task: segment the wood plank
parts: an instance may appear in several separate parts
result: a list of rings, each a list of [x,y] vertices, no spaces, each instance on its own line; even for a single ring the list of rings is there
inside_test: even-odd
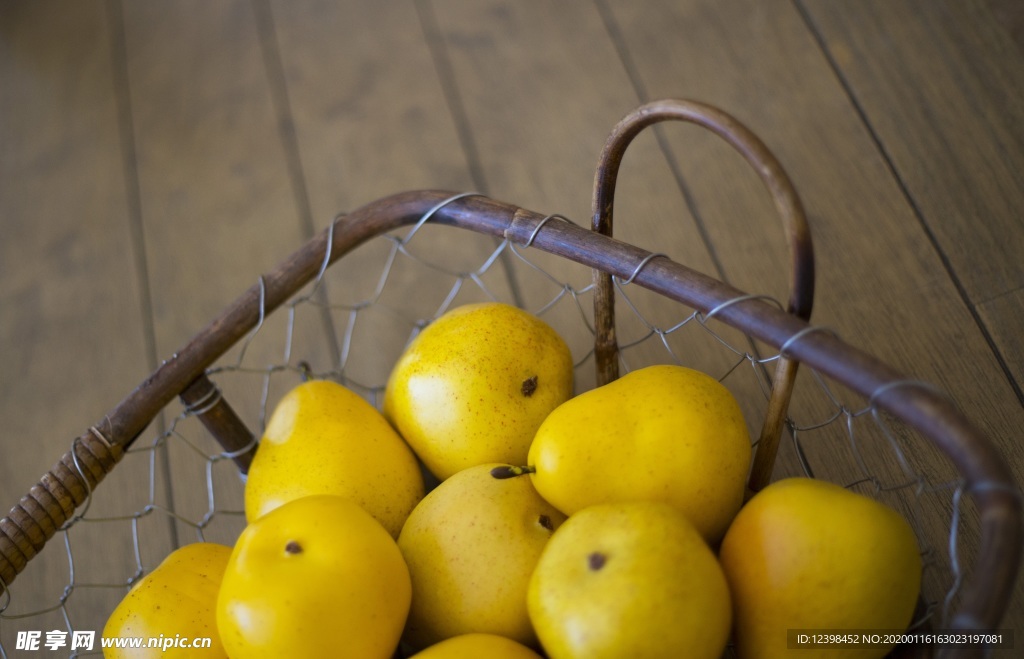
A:
[[[414,6],[363,0],[340,5],[327,1],[301,5],[278,1],[269,5],[297,144],[309,193],[313,222],[320,229],[339,213],[388,195],[408,190],[434,188],[459,192],[476,190]],[[352,347],[342,365],[340,376],[375,400],[392,365],[419,322],[437,315],[454,280],[401,255],[390,267],[383,292],[377,293],[393,243],[376,241],[348,255],[328,271],[324,282],[335,309],[332,315],[338,337],[350,337]],[[495,241],[477,236],[459,236],[460,250],[442,250],[453,236],[435,235],[429,230],[419,232],[408,250],[455,272],[472,272],[496,249]],[[467,285],[452,304],[483,299],[476,287]],[[500,277],[494,282],[502,294],[507,293],[507,284]],[[379,304],[365,304],[380,295]],[[430,254],[445,254],[440,260]]]
[[[123,166],[113,35],[104,3],[91,1],[78,3],[4,3],[0,10],[0,144],[0,201],[4,233],[0,251],[0,357],[6,374],[0,379],[0,425],[4,428],[0,466],[0,499],[9,509],[71,445],[71,440],[95,423],[148,373],[143,297],[136,265],[128,187]],[[70,621],[79,629],[100,629],[119,591],[85,585],[125,583],[136,569],[130,521],[80,523],[65,536],[59,532],[11,587],[12,601],[4,616],[57,606],[70,578],[68,546],[71,550],[76,587],[66,602]],[[145,457],[128,456],[95,495],[87,511],[90,520],[137,511],[118,497],[144,505],[147,499],[146,481],[134,477],[146,468]],[[3,621],[0,642],[10,651],[17,631],[68,628],[58,610],[39,618]],[[142,551],[162,551],[168,543],[167,524],[155,524],[142,542]],[[103,539],[121,541],[106,548]]]
[[[870,2],[840,11],[834,3],[811,1],[805,3],[808,17],[865,118],[920,217],[972,307],[1024,287],[1024,234],[1019,211],[1024,201],[1024,52],[1017,49],[1007,28],[1008,7],[993,15],[993,4],[982,0],[937,2]],[[992,317],[990,322],[1007,327],[1024,325],[1024,308],[1000,307],[1008,315]],[[1012,345],[1002,343],[995,335],[1003,335],[986,322],[1002,358],[1012,360]],[[1017,376],[1015,382],[1018,393],[1024,388],[1024,380]]]
[[[337,214],[393,193],[414,189],[436,188],[460,191],[473,189],[473,183],[414,8],[394,3],[385,5],[365,0],[341,5],[325,0],[300,4],[277,0],[271,3],[274,27],[286,76],[287,93],[311,200],[312,216],[320,229]]]
[[[421,2],[421,11],[436,22],[454,75],[490,194],[539,212],[564,214],[577,223],[589,227],[593,180],[598,157],[613,126],[639,103],[599,14],[592,6],[578,3],[535,4],[493,1],[467,7],[458,2]],[[669,255],[700,270],[714,272],[715,265],[655,137],[644,133],[631,145],[625,158],[616,201],[616,236]],[[564,304],[558,326],[580,357],[594,344],[592,336],[579,332],[578,313],[572,304]],[[686,310],[668,310],[638,289],[628,291],[639,307],[665,328],[684,321]],[[680,337],[684,361],[720,374],[732,366],[714,351],[687,346]],[[541,264],[578,291],[590,285],[590,272],[545,258]],[[633,343],[650,330],[623,306],[618,333],[623,344]],[[631,363],[639,365],[665,353],[651,342],[634,349]],[[675,337],[694,335],[698,343],[708,338],[695,323]],[[592,363],[577,373],[582,387],[593,383]],[[539,284],[535,296],[551,298],[553,292]],[[584,311],[589,315],[592,299],[586,294],[581,297]]]
[[[985,301],[977,307],[978,314],[991,334],[993,342],[998,346],[1005,359],[1005,365],[1011,376],[1018,382],[1024,382],[1024,335],[1021,331],[1024,321],[1021,316],[1024,305],[1024,290],[1018,290]]]
[[[988,0],[987,4],[997,22],[1003,28],[1024,54],[1024,5],[1014,0]]]
[[[209,3],[167,3],[129,2],[125,6],[129,75],[148,258],[152,272],[158,353],[168,355],[281,258],[282,247],[298,246],[303,234],[289,187],[285,155],[280,141],[251,5],[247,2]]]
[[[732,110],[764,138],[793,176],[812,220],[818,266],[816,321],[915,377],[934,382],[950,393],[974,421],[996,440],[1017,475],[1024,471],[1024,456],[1013,438],[1024,413],[1001,371],[999,362],[916,219],[882,152],[856,112],[800,16],[791,6],[771,3],[693,1],[664,7],[655,13],[627,3],[614,3],[611,11],[642,86],[652,98],[684,92]],[[745,239],[746,224],[732,219],[758,216],[759,202],[749,202],[746,189],[736,183],[742,174],[729,162],[681,134],[672,140],[687,182],[700,192],[701,207],[734,209],[707,224],[728,274],[757,279],[785,257],[770,246],[759,248]],[[948,524],[938,513],[926,533],[934,547],[943,548]],[[914,468],[941,476],[949,472],[935,456],[924,454]],[[1019,600],[1007,615],[1012,627],[1022,620]],[[675,39],[658,38],[668,33],[679,35]]]
[[[127,64],[146,253],[151,284],[156,354],[166,359],[300,243],[308,231],[297,205],[264,63],[256,17],[249,1],[221,2],[128,2],[124,4]],[[179,545],[203,537],[230,543],[244,522],[240,516],[220,516],[219,523],[200,532],[194,527],[212,510],[241,511],[243,490],[230,461],[216,463],[207,476],[207,458],[220,450],[201,429],[186,423],[165,439],[168,460],[157,475],[158,491],[167,493],[162,503],[183,521],[176,525]],[[260,381],[258,376],[224,393],[254,431],[258,413]],[[277,345],[250,353],[253,358],[273,359],[281,354]],[[163,421],[170,428],[177,413],[172,405]]]

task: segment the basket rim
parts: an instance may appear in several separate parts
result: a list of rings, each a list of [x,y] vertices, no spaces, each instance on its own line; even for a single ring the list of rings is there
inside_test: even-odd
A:
[[[731,326],[864,396],[871,404],[913,427],[948,456],[964,479],[964,492],[972,494],[979,510],[980,542],[973,579],[961,587],[962,602],[949,623],[954,630],[996,630],[1013,594],[1024,534],[1021,492],[999,450],[990,439],[959,411],[954,402],[935,387],[909,378],[873,356],[789,312],[673,260],[566,221],[550,222],[551,217],[478,194],[416,189],[381,198],[337,219],[256,282],[152,373],[97,423],[73,441],[72,447],[0,521],[0,594],[49,538],[69,520],[153,418],[268,315],[320,275],[331,264],[370,238],[403,227],[431,223],[461,228],[541,250],[646,288]]]

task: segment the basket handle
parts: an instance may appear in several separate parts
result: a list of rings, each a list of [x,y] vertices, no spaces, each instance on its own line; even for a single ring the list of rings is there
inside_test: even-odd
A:
[[[92,490],[113,468],[124,455],[123,445],[110,440],[110,429],[91,426],[88,431],[74,440],[71,449],[60,458],[19,501],[0,522],[0,593],[6,592],[6,588],[55,533],[73,519],[76,509],[90,501]]]
[[[592,230],[608,237],[612,236],[614,197],[619,168],[627,147],[638,134],[655,123],[672,120],[694,123],[713,132],[735,148],[757,172],[768,189],[783,221],[790,247],[790,295],[787,311],[806,321],[810,318],[814,291],[814,263],[811,235],[802,204],[794,186],[782,166],[765,144],[751,131],[737,120],[718,108],[692,100],[664,99],[642,105],[624,117],[614,128],[600,156],[595,178],[592,202]],[[750,493],[757,491],[769,483],[796,375],[797,363],[781,353],[773,378],[768,407],[755,454],[748,487]],[[613,275],[595,268],[593,275],[596,292],[594,304],[596,381],[599,387],[618,378],[618,347],[615,330]],[[709,316],[716,310],[704,310]]]

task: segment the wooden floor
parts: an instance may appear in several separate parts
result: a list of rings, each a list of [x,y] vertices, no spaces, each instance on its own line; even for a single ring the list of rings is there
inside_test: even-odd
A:
[[[639,103],[665,97],[691,98],[718,105],[748,125],[774,151],[797,185],[812,224],[818,276],[814,321],[910,375],[938,385],[1000,446],[1018,479],[1024,478],[1024,25],[1019,3],[976,0],[694,0],[558,2],[419,0],[34,1],[6,1],[0,7],[0,501],[11,506],[79,436],[236,296],[337,214],[392,193],[421,188],[478,191],[529,209],[587,221],[597,155],[613,125]],[[785,298],[786,246],[769,200],[756,178],[724,143],[692,127],[676,125],[640,137],[625,160],[616,227],[619,236],[725,279],[744,290]],[[15,596],[54,603],[52,579],[38,575],[15,582]],[[1024,597],[1016,597],[1005,624],[1024,633]],[[4,644],[32,624],[0,619]],[[75,554],[112,555],[98,541],[74,546]],[[180,476],[175,488],[203,487]]]

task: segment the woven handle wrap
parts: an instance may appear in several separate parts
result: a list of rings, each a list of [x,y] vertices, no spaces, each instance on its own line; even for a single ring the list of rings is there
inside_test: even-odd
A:
[[[94,427],[73,441],[72,447],[28,492],[0,523],[0,585],[10,584],[53,535],[71,519],[79,507],[87,503],[92,491],[120,460],[124,453],[122,446],[111,442],[98,428]]]

